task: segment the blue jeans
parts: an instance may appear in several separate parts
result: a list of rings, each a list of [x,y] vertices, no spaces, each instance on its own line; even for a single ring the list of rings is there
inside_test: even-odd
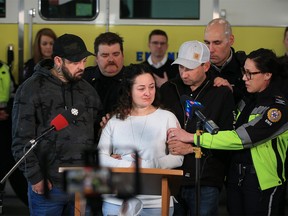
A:
[[[107,202],[103,202],[103,208],[102,206],[103,216],[115,216],[119,215],[121,206],[120,205],[112,204]],[[141,216],[160,216],[161,214],[161,208],[143,208],[141,212],[140,213]],[[172,207],[170,207],[169,211],[169,215],[172,216],[174,208]]]
[[[29,207],[30,215],[33,216],[58,216],[65,215],[74,216],[74,196],[68,196],[65,192],[60,189],[53,187],[49,192],[49,197],[47,198],[42,194],[38,194],[33,191],[32,192],[32,187],[30,183],[28,186],[28,195]]]
[[[178,203],[174,203],[174,216],[179,216],[186,215],[195,216],[196,212],[196,194],[195,189],[197,188],[190,186],[183,186],[181,189],[180,193],[180,197],[177,197],[177,199]],[[220,194],[219,188],[215,187],[201,186],[200,191],[200,207],[199,212],[201,216],[211,216],[218,215],[218,206]]]

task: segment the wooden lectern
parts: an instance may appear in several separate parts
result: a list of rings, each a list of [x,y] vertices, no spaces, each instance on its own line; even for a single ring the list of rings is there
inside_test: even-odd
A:
[[[182,170],[163,169],[153,168],[140,168],[139,170],[141,182],[141,194],[157,195],[161,194],[162,198],[162,216],[169,216],[170,196],[175,194],[179,188],[179,184],[172,184],[184,175]],[[114,173],[126,175],[130,175],[135,173],[135,168],[112,168],[112,173]],[[77,209],[81,209],[80,198],[80,194],[75,193],[75,206]],[[58,172],[62,172],[68,170],[73,170],[80,169],[82,168],[70,167],[60,167]],[[75,210],[75,216],[85,215],[85,213],[77,212]],[[145,182],[145,184],[142,183]]]

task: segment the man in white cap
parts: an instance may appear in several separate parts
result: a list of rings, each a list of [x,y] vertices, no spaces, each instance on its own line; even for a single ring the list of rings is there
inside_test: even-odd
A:
[[[233,115],[234,101],[232,91],[227,87],[223,86],[217,87],[213,85],[213,79],[209,76],[210,60],[210,52],[207,46],[203,43],[196,41],[187,41],[181,45],[177,59],[172,64],[178,64],[180,76],[167,82],[160,87],[160,92],[163,105],[170,110],[177,116],[182,128],[191,133],[196,132],[198,119],[193,113],[187,113],[185,109],[186,100],[197,101],[203,105],[201,111],[207,118],[212,120],[218,125],[221,130],[232,129],[233,125]],[[224,180],[227,161],[227,152],[210,150],[202,148],[203,154],[201,158],[200,179],[201,186],[200,189],[201,193],[200,200],[200,215],[217,215],[219,196]],[[193,147],[195,143],[186,143],[178,141],[168,142],[169,151],[173,154],[178,155],[184,155],[184,162],[181,168],[185,173],[180,183],[181,187],[175,205],[174,215],[195,215],[196,206],[197,204],[195,194],[196,161]],[[173,136],[173,128],[169,130],[169,135]]]

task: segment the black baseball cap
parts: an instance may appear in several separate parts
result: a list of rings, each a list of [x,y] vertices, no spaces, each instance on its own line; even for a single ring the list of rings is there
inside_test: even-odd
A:
[[[73,62],[78,62],[85,58],[86,57],[94,54],[88,51],[84,42],[80,37],[72,34],[65,34],[57,38],[53,46],[53,56],[58,56],[66,59]]]

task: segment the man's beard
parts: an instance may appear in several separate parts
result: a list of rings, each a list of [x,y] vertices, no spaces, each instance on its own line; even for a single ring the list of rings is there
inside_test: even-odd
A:
[[[70,82],[74,82],[79,80],[83,77],[79,76],[81,77],[74,76],[74,78],[72,75],[64,65],[62,65],[61,70],[63,75],[66,80]]]

